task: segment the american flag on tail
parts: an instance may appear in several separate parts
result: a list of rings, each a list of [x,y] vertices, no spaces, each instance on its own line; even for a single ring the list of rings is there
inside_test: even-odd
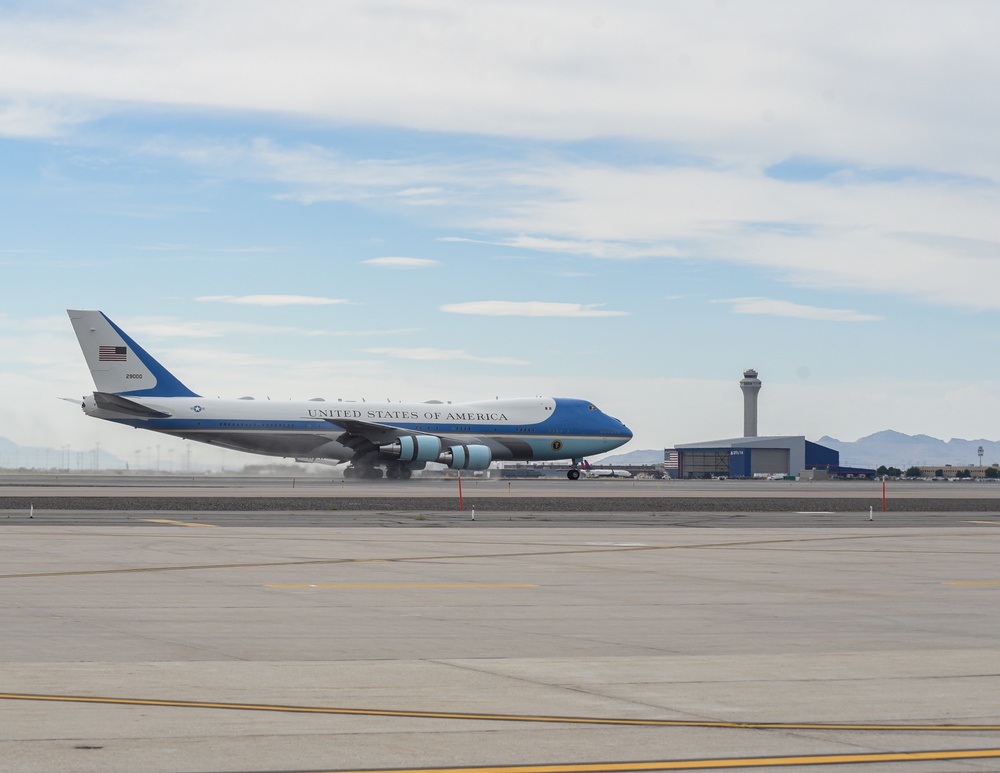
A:
[[[123,346],[99,346],[99,362],[125,362],[127,359],[127,347]]]

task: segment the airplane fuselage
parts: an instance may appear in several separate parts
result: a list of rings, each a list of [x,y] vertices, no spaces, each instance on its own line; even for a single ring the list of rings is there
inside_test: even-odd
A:
[[[614,450],[632,437],[627,427],[583,399],[538,397],[457,403],[386,403],[321,400],[289,401],[207,398],[189,389],[99,310],[68,310],[69,315],[98,390],[83,398],[83,411],[93,417],[239,451],[304,460],[351,461],[345,476],[379,477],[406,478],[432,461],[457,470],[486,470],[493,461],[571,459],[570,479],[579,478],[578,466],[584,457]]]
[[[130,401],[166,416],[158,417],[126,415],[118,410],[99,407],[93,396],[84,397],[83,410],[92,417],[227,448],[266,455],[348,461],[356,454],[354,449],[337,441],[354,422],[377,424],[411,433],[435,435],[458,444],[474,443],[489,446],[494,460],[531,460],[544,461],[591,456],[613,450],[628,441],[632,433],[618,420],[604,414],[585,401],[567,398],[525,398],[457,403],[389,403],[311,400],[307,401],[285,401],[191,397],[144,397],[125,394]]]

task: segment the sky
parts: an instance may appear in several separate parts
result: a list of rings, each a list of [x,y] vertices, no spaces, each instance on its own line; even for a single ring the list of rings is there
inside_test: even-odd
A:
[[[628,451],[742,435],[742,371],[752,367],[760,373],[759,432],[852,440],[885,429],[940,437],[1000,439],[1000,174],[999,3],[875,1],[475,2],[424,1],[0,2],[0,435],[21,445],[104,450],[129,459],[162,444],[163,454],[186,453],[185,443],[95,421],[70,404],[94,388],[64,310],[100,308],[199,395],[266,399],[458,400],[543,395],[587,398],[634,430]],[[261,461],[233,452],[229,464]]]

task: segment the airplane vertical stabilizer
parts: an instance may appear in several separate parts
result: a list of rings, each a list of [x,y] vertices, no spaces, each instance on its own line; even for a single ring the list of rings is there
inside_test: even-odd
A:
[[[177,397],[198,397],[101,312],[94,310],[67,310],[98,392],[136,396]]]

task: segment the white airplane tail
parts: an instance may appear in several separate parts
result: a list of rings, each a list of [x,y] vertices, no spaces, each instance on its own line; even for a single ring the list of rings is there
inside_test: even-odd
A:
[[[67,310],[98,392],[119,395],[171,397],[198,397],[101,312],[94,310]]]

